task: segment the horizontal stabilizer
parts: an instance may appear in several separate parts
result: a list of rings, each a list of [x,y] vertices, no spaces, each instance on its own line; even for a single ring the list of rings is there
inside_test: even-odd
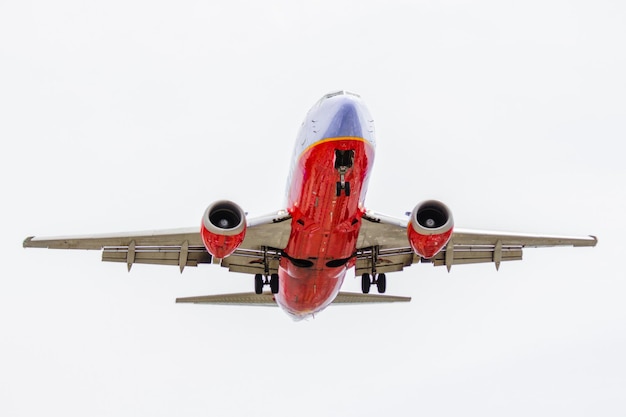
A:
[[[252,293],[241,293],[201,296],[180,298],[176,298],[176,303],[211,304],[232,305],[263,306],[277,306],[274,299],[274,295],[270,293],[258,294]],[[371,294],[367,294],[340,292],[332,304],[362,304],[379,303],[402,302],[409,302],[411,298],[407,297]]]
[[[179,298],[177,298],[176,303],[210,304],[233,305],[266,306],[277,306],[273,294],[269,293],[257,294],[253,292],[249,293],[242,293],[224,294]]]
[[[332,304],[365,304],[380,303],[403,302],[411,302],[411,297],[396,296],[375,294],[366,294],[356,293],[340,292],[333,302]]]

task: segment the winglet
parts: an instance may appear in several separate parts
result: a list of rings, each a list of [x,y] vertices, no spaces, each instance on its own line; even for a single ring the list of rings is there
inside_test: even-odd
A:
[[[598,242],[598,238],[594,235],[588,235],[588,238],[581,238],[576,240],[572,245],[572,246],[576,247],[583,246],[594,247],[596,246]]]

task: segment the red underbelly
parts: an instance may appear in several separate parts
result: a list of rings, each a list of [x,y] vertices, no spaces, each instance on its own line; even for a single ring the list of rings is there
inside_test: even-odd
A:
[[[292,232],[280,264],[280,290],[275,299],[285,310],[297,317],[303,317],[316,313],[331,303],[339,291],[347,270],[354,264],[354,255],[363,212],[363,204],[369,171],[373,161],[373,147],[363,139],[345,138],[322,141],[304,152],[295,167],[289,192],[289,210],[292,216]],[[345,151],[354,150],[353,164],[345,171],[343,181],[349,184],[349,196],[344,189],[338,195],[337,184],[340,180],[340,173],[335,164],[336,150]]]

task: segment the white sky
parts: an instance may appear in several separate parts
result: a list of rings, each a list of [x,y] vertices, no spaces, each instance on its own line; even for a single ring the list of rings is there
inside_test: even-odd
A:
[[[626,412],[626,276],[621,261],[625,254],[626,169],[623,164],[626,133],[626,5],[620,1],[383,1],[257,2],[131,1],[0,1],[0,170],[3,191],[0,296],[0,416],[66,415],[73,416],[425,415],[430,416],[623,416]],[[252,278],[208,265],[179,274],[177,268],[135,265],[129,275],[124,265],[101,263],[99,253],[21,249],[25,236],[127,231],[199,225],[204,207],[218,198],[231,198],[253,215],[280,209],[295,134],[308,108],[322,95],[338,88],[361,93],[377,122],[377,157],[367,200],[368,207],[397,217],[425,198],[438,198],[451,207],[458,227],[575,235],[598,234],[598,248],[526,250],[524,262],[505,263],[497,274],[492,264],[443,269],[420,264],[388,277],[388,293],[414,297],[409,305],[331,307],[311,321],[294,323],[278,309],[174,305],[175,297],[252,290]],[[349,276],[343,290],[358,291],[359,281]]]

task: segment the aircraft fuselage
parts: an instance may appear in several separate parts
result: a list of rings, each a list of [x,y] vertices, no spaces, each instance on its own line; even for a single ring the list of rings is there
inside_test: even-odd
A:
[[[357,240],[361,224],[368,181],[374,158],[375,143],[373,122],[367,109],[358,96],[348,93],[340,92],[325,96],[309,111],[298,135],[287,190],[287,208],[292,217],[292,225],[290,237],[280,262],[279,273],[280,285],[276,300],[283,309],[296,318],[303,318],[319,312],[331,303],[338,293],[348,269],[354,265]]]

